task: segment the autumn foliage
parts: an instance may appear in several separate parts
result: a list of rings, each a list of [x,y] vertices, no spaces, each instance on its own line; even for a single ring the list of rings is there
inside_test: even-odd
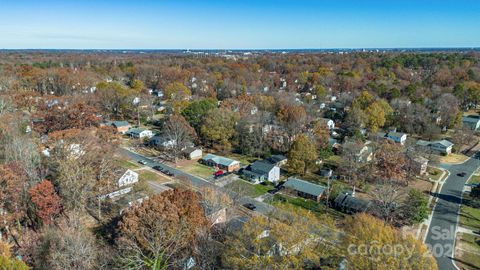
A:
[[[49,224],[55,216],[61,212],[62,208],[61,202],[60,198],[55,191],[53,184],[48,180],[43,180],[43,181],[34,186],[28,190],[32,203],[35,205],[35,213],[38,218],[42,220],[43,224]]]

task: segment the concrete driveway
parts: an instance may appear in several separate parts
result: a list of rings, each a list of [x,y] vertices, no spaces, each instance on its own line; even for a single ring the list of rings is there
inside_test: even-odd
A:
[[[461,164],[440,164],[439,166],[451,172],[445,181],[439,193],[433,195],[439,198],[434,209],[431,222],[425,242],[429,247],[436,259],[440,270],[454,270],[458,269],[454,263],[454,254],[456,233],[459,217],[459,213],[464,185],[478,167],[480,167],[479,153],[477,152],[472,158]],[[467,174],[463,177],[457,175],[463,172]]]

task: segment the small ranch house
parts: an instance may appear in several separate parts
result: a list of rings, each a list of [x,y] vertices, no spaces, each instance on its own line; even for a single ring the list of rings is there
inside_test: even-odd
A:
[[[192,160],[196,159],[200,159],[201,158],[203,154],[202,149],[193,147],[188,147],[182,151],[183,155],[188,159]]]
[[[126,121],[113,121],[105,123],[107,126],[111,126],[115,128],[118,133],[125,134],[131,127],[130,123],[129,123]]]
[[[158,134],[157,134],[150,139],[149,144],[152,146],[157,147],[161,149],[169,149],[173,148],[176,144],[176,141],[173,139],[171,139],[164,135]]]
[[[326,188],[326,187],[305,181],[294,177],[293,177],[288,178],[288,179],[283,186],[288,189],[290,189],[296,192],[298,196],[314,200],[318,202],[319,202]]]
[[[238,161],[223,157],[212,154],[206,154],[200,161],[207,166],[216,167],[219,169],[229,172],[232,172],[237,170],[240,169],[240,162]]]
[[[448,155],[452,152],[452,149],[454,144],[451,142],[447,140],[429,141],[419,140],[418,142],[417,140],[417,145],[425,148],[430,150],[430,151]]]
[[[351,214],[363,212],[365,212],[371,207],[372,203],[369,201],[363,200],[355,197],[347,193],[341,193],[335,198],[334,202],[334,206],[343,212]]]
[[[287,163],[288,159],[283,155],[273,155],[267,159],[270,163],[274,164],[279,167],[285,165]]]
[[[131,137],[136,138],[142,139],[143,138],[149,138],[153,137],[153,132],[150,130],[149,130],[142,128],[131,128],[133,129],[129,129],[125,134]]]
[[[267,181],[274,183],[278,182],[280,178],[280,168],[276,165],[266,160],[255,161],[242,171],[244,178],[253,182],[256,184]]]
[[[402,145],[404,145],[406,141],[407,137],[407,134],[398,132],[390,132],[386,134],[386,138],[391,140]]]
[[[466,116],[462,118],[462,121],[463,127],[468,128],[472,130],[476,130],[480,128],[480,116]]]

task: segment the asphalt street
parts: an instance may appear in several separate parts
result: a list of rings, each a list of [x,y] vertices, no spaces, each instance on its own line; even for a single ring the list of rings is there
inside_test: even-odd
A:
[[[242,204],[250,203],[255,205],[256,207],[255,211],[260,213],[266,215],[270,214],[275,208],[269,204],[257,201],[252,198],[245,196],[239,196],[232,191],[218,186],[211,182],[202,178],[192,175],[167,165],[154,160],[153,159],[139,154],[123,148],[121,148],[121,152],[137,162],[143,160],[147,162],[146,166],[152,167],[157,166],[168,170],[173,173],[174,173],[175,177],[183,176],[190,180],[193,185],[198,188],[207,187],[212,187],[223,192],[227,193],[234,198],[238,198],[238,201]]]
[[[449,176],[446,180],[438,194],[433,194],[439,199],[433,211],[432,219],[426,239],[426,243],[429,247],[436,258],[440,270],[454,270],[458,269],[454,264],[454,259],[453,259],[455,243],[455,233],[457,228],[457,224],[463,189],[466,182],[477,168],[480,167],[479,153],[477,152],[472,158],[461,164],[452,165],[442,164],[439,166],[451,172]],[[467,174],[463,177],[457,175],[463,172]]]

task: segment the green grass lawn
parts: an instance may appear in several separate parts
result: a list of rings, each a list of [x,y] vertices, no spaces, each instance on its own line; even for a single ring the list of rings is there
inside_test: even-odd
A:
[[[211,167],[198,163],[194,163],[194,164],[182,167],[181,169],[184,171],[199,177],[206,178],[210,177],[215,173],[215,169]]]
[[[116,162],[117,165],[123,168],[128,169],[137,169],[141,167],[140,165],[130,161],[122,159],[118,159]]]
[[[462,205],[461,207],[460,224],[464,227],[469,228],[475,231],[476,231],[480,230],[480,208],[476,208],[466,205]]]
[[[461,262],[465,262],[465,264],[460,264],[466,266],[466,269],[480,269],[480,256],[477,254],[480,253],[480,237],[471,234],[459,233],[457,236],[457,247],[460,247],[462,250],[456,252],[456,256]]]
[[[480,183],[480,175],[474,175],[470,178],[469,183],[475,184],[478,183]]]
[[[442,175],[442,171],[440,169],[432,167],[427,167],[428,177],[435,181],[438,181]]]
[[[332,208],[327,208],[324,204],[308,199],[301,198],[297,197],[292,197],[285,195],[279,194],[275,194],[273,198],[269,201],[272,205],[281,204],[289,204],[298,207],[300,207],[318,214],[326,214],[330,215],[333,219],[343,219],[346,215],[340,212],[339,212]]]
[[[247,165],[259,159],[257,158],[248,156],[235,153],[228,153],[230,154],[222,155],[228,158],[233,159],[238,161],[243,165]],[[218,155],[222,156],[221,154]]]
[[[251,197],[257,197],[267,193],[268,190],[273,189],[273,184],[272,186],[269,182],[267,185],[257,184],[252,184],[244,180],[239,180],[235,181],[226,185],[225,187],[235,192]]]
[[[168,179],[154,172],[146,170],[141,170],[137,171],[139,174],[139,180],[142,181],[150,181],[155,182],[161,184],[169,181]]]

